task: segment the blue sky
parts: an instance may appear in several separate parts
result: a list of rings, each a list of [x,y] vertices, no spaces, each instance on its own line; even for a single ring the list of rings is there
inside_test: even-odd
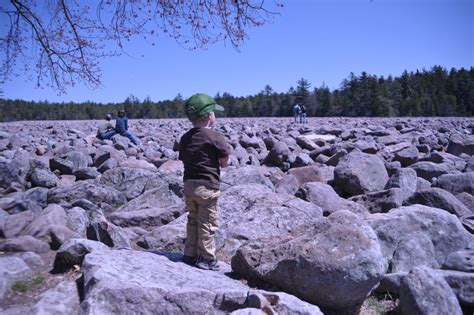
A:
[[[88,100],[98,102],[121,102],[132,93],[141,100],[148,96],[154,101],[172,99],[179,93],[186,98],[197,92],[212,94],[227,92],[235,96],[253,95],[261,91],[268,83],[276,92],[285,92],[301,78],[305,78],[316,88],[324,83],[332,89],[338,88],[341,81],[352,72],[358,75],[363,71],[376,75],[400,75],[404,70],[429,69],[434,65],[440,65],[448,69],[474,66],[474,0],[302,0],[280,1],[284,5],[280,15],[270,23],[249,31],[249,36],[238,52],[228,43],[221,42],[210,46],[206,50],[192,51],[181,48],[173,41],[161,36],[153,46],[137,41],[125,48],[130,56],[109,58],[102,61],[102,87],[94,90],[79,84],[67,90],[67,94],[59,95],[52,89],[37,89],[34,82],[26,81],[20,77],[3,85],[4,97],[31,100],[47,100],[51,102],[79,102]]]

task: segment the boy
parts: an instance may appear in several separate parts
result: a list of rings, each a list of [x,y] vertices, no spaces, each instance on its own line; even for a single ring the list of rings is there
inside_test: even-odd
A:
[[[218,228],[218,215],[217,202],[220,195],[220,167],[227,167],[232,148],[221,133],[211,128],[215,121],[214,111],[224,111],[223,107],[217,104],[214,99],[205,94],[195,94],[186,101],[185,106],[186,115],[194,126],[181,137],[179,149],[179,159],[183,161],[184,167],[184,190],[185,202],[189,212],[186,230],[187,235],[185,243],[183,261],[205,270],[220,270],[215,252],[215,233]]]

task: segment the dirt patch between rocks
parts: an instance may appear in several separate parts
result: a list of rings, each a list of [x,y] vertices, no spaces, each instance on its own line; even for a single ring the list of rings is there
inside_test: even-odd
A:
[[[44,254],[38,254],[44,262],[44,264],[40,266],[30,266],[33,272],[33,277],[28,281],[16,282],[0,302],[0,312],[9,308],[19,306],[33,306],[40,298],[41,294],[65,281],[76,281],[83,273],[78,269],[74,269],[65,273],[59,274],[51,274],[53,264],[56,254],[54,251],[50,251]],[[0,255],[7,256],[5,253],[0,252]],[[8,256],[15,256],[13,253],[9,253]]]

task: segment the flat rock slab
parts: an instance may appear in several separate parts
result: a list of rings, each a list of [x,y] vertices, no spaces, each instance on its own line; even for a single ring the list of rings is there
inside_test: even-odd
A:
[[[84,280],[84,300],[81,305],[81,314],[167,314],[198,314],[229,313],[236,310],[250,307],[265,309],[271,313],[304,314],[322,314],[317,307],[284,293],[252,290],[241,282],[233,279],[224,274],[225,270],[218,272],[201,270],[176,261],[172,253],[165,256],[152,253],[128,250],[112,250],[91,253],[86,256],[83,264]]]

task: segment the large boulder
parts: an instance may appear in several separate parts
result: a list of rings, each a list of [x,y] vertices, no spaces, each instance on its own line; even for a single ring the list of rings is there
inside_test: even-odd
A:
[[[450,213],[455,214],[458,218],[465,216],[470,215],[471,211],[460,201],[453,195],[449,192],[443,189],[437,188],[428,188],[426,189],[418,190],[409,198],[404,202],[404,205],[420,204],[436,208],[444,209]]]
[[[106,171],[100,179],[100,183],[111,186],[117,190],[123,192],[128,200],[134,199],[146,191],[166,184],[165,180],[161,174],[144,169],[139,168],[119,167]]]
[[[24,235],[16,238],[12,238],[4,240],[0,240],[0,251],[7,252],[24,252],[45,253],[50,250],[50,245],[45,242],[28,235]]]
[[[48,192],[48,203],[57,203],[62,205],[68,207],[76,201],[82,199],[86,199],[97,204],[104,203],[114,207],[118,207],[126,203],[126,198],[123,193],[111,187],[91,181],[79,181],[70,186],[52,188]]]
[[[366,215],[370,213],[362,206],[357,207],[355,203],[342,198],[338,195],[330,185],[324,183],[316,182],[307,182],[300,187],[294,195],[304,200],[312,203],[318,206],[322,209],[325,216],[337,211],[344,210],[348,210],[356,214],[361,215]]]
[[[433,256],[424,256],[426,260],[426,264],[432,264],[433,258],[437,263],[435,268],[440,268],[450,253],[463,249],[474,243],[474,236],[469,234],[463,227],[457,217],[444,210],[429,207],[421,205],[411,205],[413,206],[402,207],[394,209],[387,213],[374,214],[366,219],[377,235],[384,255],[392,269],[396,267],[393,260],[394,254],[402,246],[407,248],[406,241],[411,240],[411,247],[414,242],[426,247],[426,238],[430,240],[433,247]],[[418,252],[409,250],[405,251],[404,266],[404,270],[409,270],[419,264],[425,264],[419,261]],[[411,266],[407,265],[408,258],[407,255],[413,256],[413,261],[417,264]],[[428,254],[429,250],[424,252]]]
[[[160,209],[167,208],[173,206],[179,205],[183,205],[183,200],[174,193],[166,182],[162,182],[159,186],[155,186],[154,189],[148,190],[136,198],[127,202],[116,210],[116,212],[131,212],[140,210],[151,209]]]
[[[416,171],[410,168],[401,168],[394,171],[394,174],[390,178],[385,187],[385,189],[400,188],[405,198],[409,197],[416,191],[417,187],[417,176]]]
[[[447,148],[447,152],[452,154],[458,156],[463,153],[473,156],[474,154],[474,136],[470,135],[460,136],[462,135],[454,135],[450,138],[449,143]]]
[[[442,276],[438,274],[431,269],[426,267],[416,267],[406,276],[402,280],[400,288],[400,305],[404,314],[445,314],[462,315],[463,313],[456,297],[454,293]]]
[[[405,148],[395,153],[393,160],[395,161],[399,161],[403,167],[409,166],[410,165],[414,163],[418,160],[418,156],[419,152],[416,146],[412,146]]]
[[[364,221],[357,216],[347,211],[338,211],[326,218],[319,219],[303,225],[286,235],[256,240],[248,243],[240,248],[232,259],[232,269],[252,281],[269,283],[314,304],[328,310],[342,312],[357,309],[376,286],[386,270],[387,266],[375,233]]]
[[[34,213],[31,211],[25,211],[12,215],[8,215],[0,219],[0,235],[6,238],[12,238],[18,235],[33,221],[34,217]]]
[[[23,192],[17,192],[7,195],[8,201],[1,207],[6,211],[11,214],[18,213],[24,211],[31,211],[35,213],[39,212],[43,208],[47,205],[47,197],[48,189],[40,187],[35,187]]]
[[[33,272],[27,264],[20,258],[16,257],[12,257],[0,256],[0,300],[2,300],[15,282],[20,281],[24,281],[29,280],[33,276]]]
[[[422,178],[431,182],[433,179],[445,174],[448,174],[455,171],[453,166],[448,163],[437,163],[426,161],[423,161],[412,164],[409,167],[415,170],[417,174],[417,176]]]
[[[279,194],[275,193],[266,186],[258,185],[238,185],[224,191],[220,197],[218,203],[220,215],[220,227],[216,234],[216,245],[218,249],[224,257],[231,257],[243,243],[248,240],[255,240],[263,237],[276,236],[286,233],[292,230],[297,226],[309,220],[321,217],[323,213],[322,209],[316,205],[302,200],[294,196],[281,193]]]
[[[342,194],[351,196],[363,194],[374,191],[381,190],[384,188],[389,178],[382,159],[375,155],[363,153],[358,150],[355,150],[342,158],[334,170],[334,180],[333,184]]]
[[[34,304],[29,312],[32,312],[29,314],[78,314],[80,310],[80,298],[76,282],[68,280],[60,283],[54,287],[41,294],[39,300]]]
[[[82,265],[85,256],[90,253],[93,252],[109,250],[109,248],[104,244],[100,242],[91,240],[83,239],[69,239],[67,242],[63,243],[57,251],[53,267],[53,272],[55,273],[64,272],[71,268],[75,265]]]
[[[288,146],[285,142],[281,141],[277,141],[269,151],[269,152],[264,161],[266,163],[276,166],[281,166],[284,164],[283,163],[287,162],[290,154],[290,150]]]
[[[405,196],[403,190],[399,188],[392,188],[390,189],[367,193],[363,195],[354,196],[348,199],[350,200],[359,203],[362,205],[371,213],[387,212],[392,209],[402,206]]]
[[[254,166],[247,166],[243,167],[227,170],[221,177],[221,190],[225,190],[236,185],[245,184],[259,184],[264,185],[268,187],[273,190],[274,188],[272,183],[263,173],[264,170],[262,168]]]
[[[455,174],[451,174],[441,175],[433,184],[433,186],[446,190],[454,194],[458,194],[464,192],[474,195],[474,172],[467,172],[469,173]]]
[[[84,300],[81,305],[81,314],[99,314],[138,313],[152,314],[157,312],[169,314],[181,313],[192,314],[202,314],[229,313],[237,310],[255,308],[276,314],[322,314],[317,307],[282,292],[269,292],[251,289],[239,281],[232,279],[220,272],[206,271],[191,267],[174,259],[171,253],[167,256],[143,252],[125,250],[96,251],[86,256],[82,268],[84,276]]]

